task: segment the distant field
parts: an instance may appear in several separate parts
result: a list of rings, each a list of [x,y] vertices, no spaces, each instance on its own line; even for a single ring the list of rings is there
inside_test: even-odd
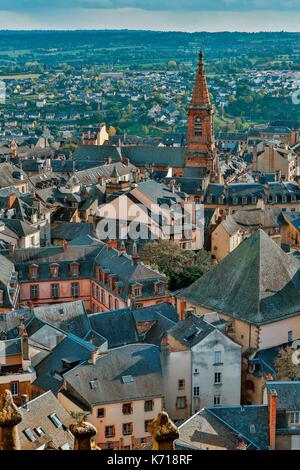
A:
[[[4,75],[0,75],[0,80],[6,80],[4,79],[11,80],[23,79],[30,78],[39,78],[40,76],[40,74],[33,74],[27,73],[29,74],[22,74]]]

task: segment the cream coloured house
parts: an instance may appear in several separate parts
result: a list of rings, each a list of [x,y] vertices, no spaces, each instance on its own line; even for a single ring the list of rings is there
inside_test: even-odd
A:
[[[289,146],[278,141],[266,141],[258,144],[253,150],[253,170],[265,173],[277,173],[285,180],[293,180],[296,175],[297,165],[297,155]]]
[[[64,381],[62,389],[58,395],[58,399],[69,412],[79,412],[87,414],[87,419],[97,428],[96,443],[103,449],[116,449],[129,450],[141,448],[152,440],[148,430],[149,423],[162,411],[164,395],[159,348],[153,345],[141,344],[132,344],[112,349],[98,356],[95,354],[89,362],[83,363],[64,374]]]

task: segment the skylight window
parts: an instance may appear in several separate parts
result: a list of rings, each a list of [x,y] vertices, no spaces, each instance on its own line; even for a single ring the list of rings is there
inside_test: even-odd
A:
[[[23,432],[29,441],[32,442],[36,441],[36,439],[35,435],[34,435],[32,430],[29,428],[28,428],[23,431]]]
[[[89,382],[90,386],[90,387],[92,390],[96,390],[97,388],[97,379],[96,379],[94,380],[93,380]]]
[[[49,418],[52,422],[54,425],[54,426],[58,428],[62,426],[62,424],[60,420],[55,413],[54,413],[50,415]]]
[[[127,376],[122,376],[122,381],[125,385],[126,384],[133,382],[133,378],[132,375],[125,375]]]
[[[44,436],[45,434],[44,430],[39,426],[40,427],[35,428],[35,430],[36,434],[40,437]]]

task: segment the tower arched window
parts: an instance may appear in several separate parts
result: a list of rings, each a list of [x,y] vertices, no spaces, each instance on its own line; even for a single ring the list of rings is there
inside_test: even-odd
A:
[[[194,128],[195,132],[195,135],[198,136],[202,135],[202,121],[200,117],[196,117],[195,120],[195,124]]]

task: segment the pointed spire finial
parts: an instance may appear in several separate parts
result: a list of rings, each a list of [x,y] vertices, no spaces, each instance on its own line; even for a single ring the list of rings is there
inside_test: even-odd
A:
[[[205,106],[210,105],[210,99],[207,85],[206,76],[203,57],[203,52],[204,51],[200,50],[199,55],[199,60],[198,69],[196,74],[192,100],[192,105],[196,105]]]

